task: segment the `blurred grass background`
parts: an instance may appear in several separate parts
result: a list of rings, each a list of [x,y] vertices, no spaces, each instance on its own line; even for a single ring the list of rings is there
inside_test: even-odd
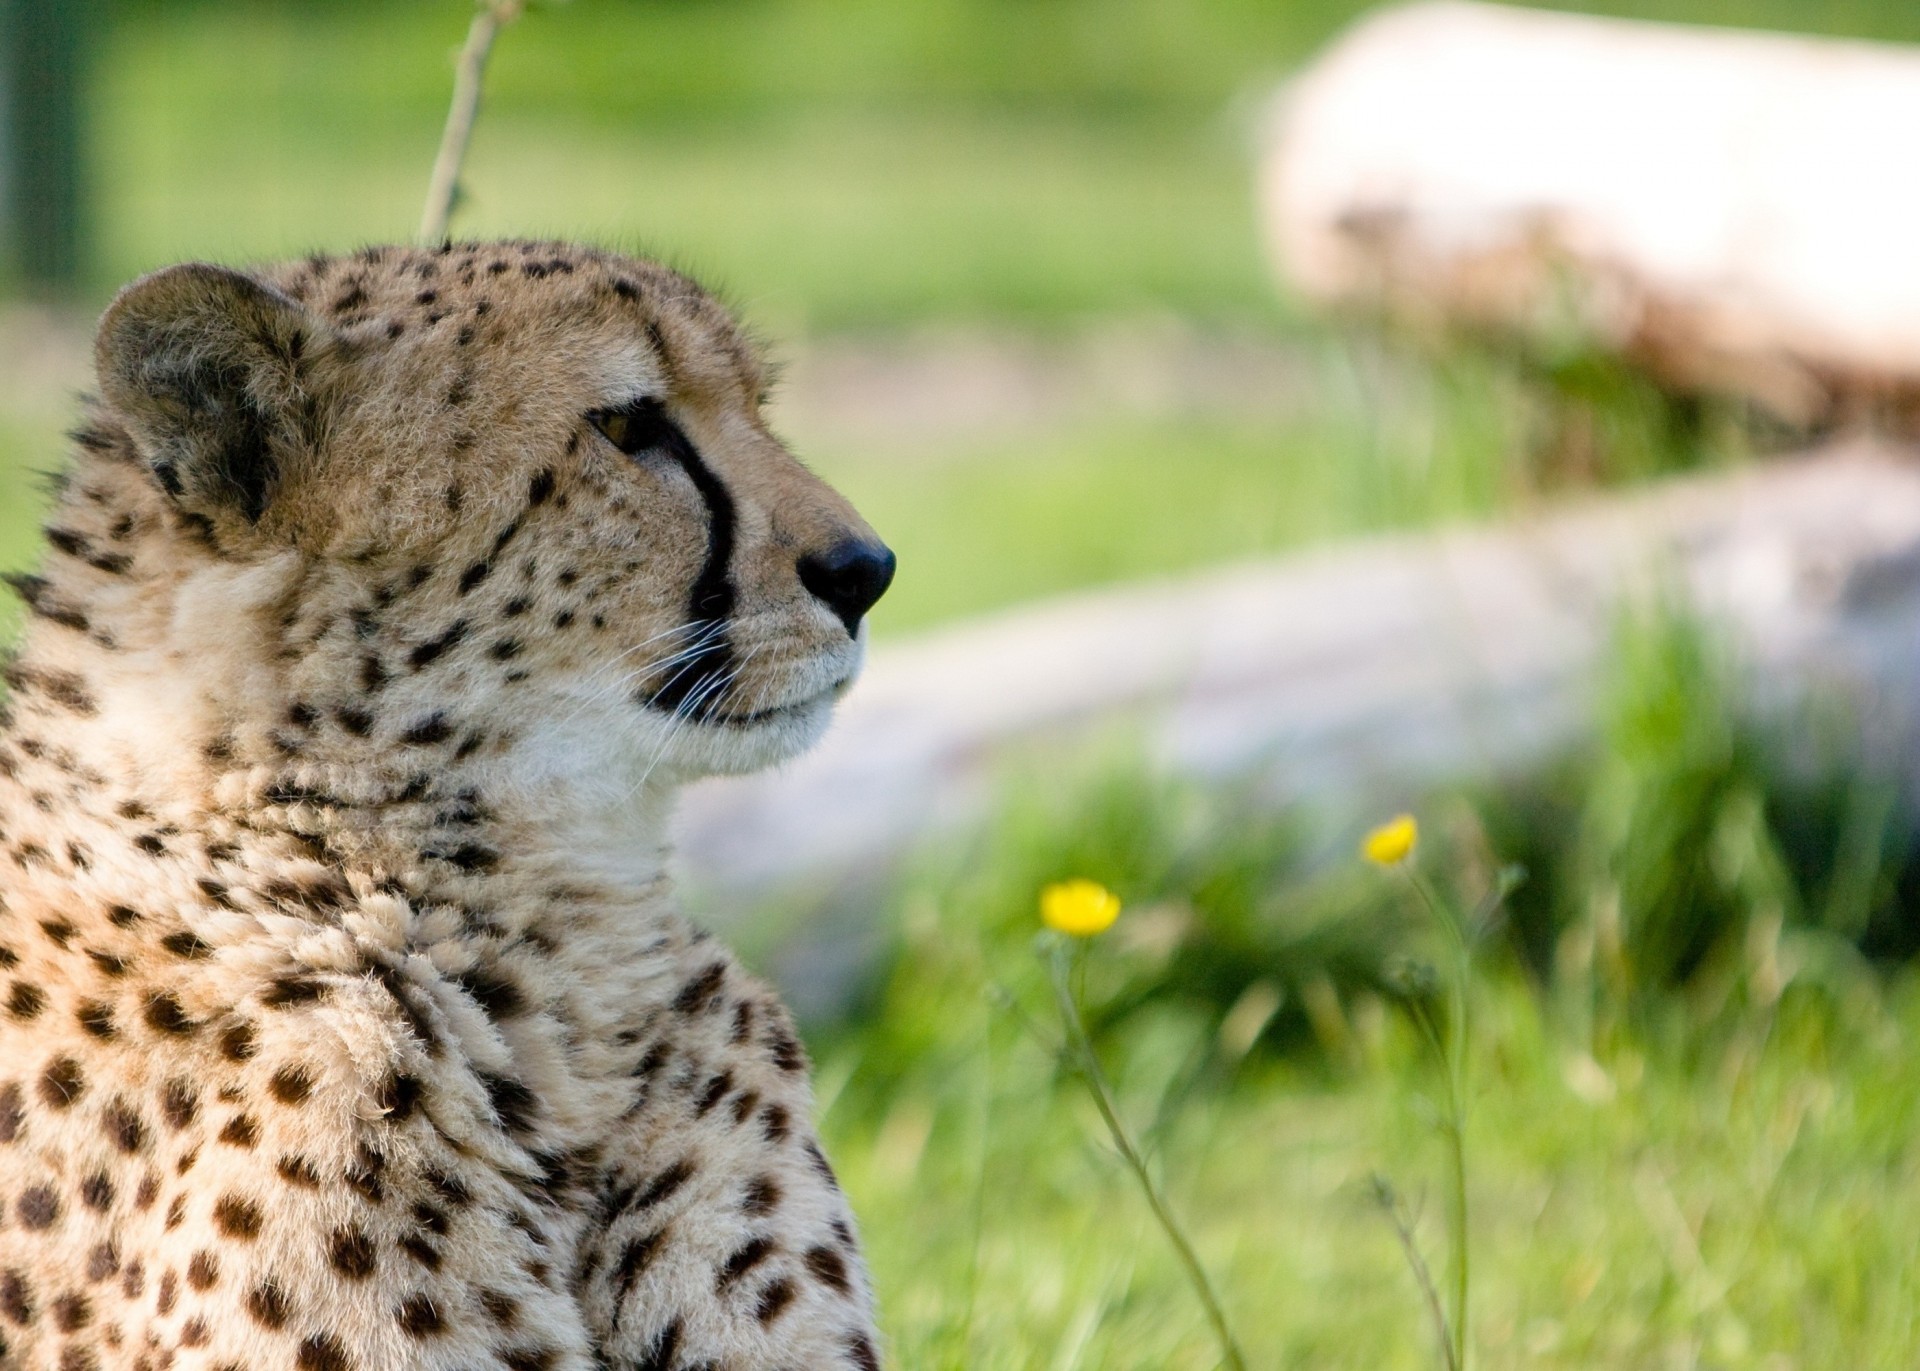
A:
[[[654,252],[716,283],[787,356],[822,338],[858,337],[879,349],[904,332],[960,328],[1062,338],[1115,318],[1176,318],[1187,329],[1258,337],[1299,358],[1308,380],[1299,406],[1253,424],[1127,412],[1048,427],[985,424],[955,464],[908,464],[890,441],[844,442],[833,431],[794,433],[805,456],[872,510],[910,570],[874,619],[882,635],[1058,589],[1197,565],[1360,530],[1492,513],[1524,503],[1568,473],[1540,456],[1566,446],[1561,392],[1487,360],[1396,368],[1389,387],[1357,385],[1346,345],[1281,300],[1262,261],[1249,176],[1262,100],[1279,79],[1366,7],[1358,0],[575,0],[536,9],[499,45],[457,224],[462,233],[580,235]],[[406,237],[412,231],[444,108],[466,0],[390,5],[348,0],[102,0],[87,125],[96,222],[89,305],[138,273],[191,256],[243,262]],[[1896,0],[1644,0],[1586,7],[1624,14],[1920,40],[1920,12]],[[1572,470],[1580,480],[1642,470],[1669,426],[1640,399],[1622,407],[1576,395],[1574,429],[1615,432]],[[29,412],[0,388],[0,506],[31,506],[30,468],[56,461],[58,408]],[[17,565],[31,550],[0,527],[0,564]],[[1653,465],[1692,461],[1692,450],[1662,450]]]
[[[1738,413],[1679,407],[1600,358],[1518,359],[1464,343],[1439,355],[1305,318],[1277,293],[1260,255],[1250,176],[1261,99],[1364,5],[1349,0],[576,0],[536,12],[503,38],[469,166],[459,232],[583,236],[656,253],[718,284],[803,376],[812,355],[1010,351],[1044,369],[1116,329],[1254,357],[1283,380],[1270,403],[1222,408],[1102,395],[1035,414],[978,391],[979,414],[866,426],[799,409],[788,426],[805,457],[849,492],[902,554],[902,580],[874,618],[882,637],[1073,587],[1194,567],[1363,531],[1522,512],[1541,500],[1748,457],[1757,439]],[[1909,1367],[1919,1351],[1919,991],[1908,972],[1920,886],[1905,779],[1875,774],[1846,724],[1752,718],[1721,649],[1696,625],[1656,622],[1624,633],[1593,746],[1526,777],[1488,778],[1422,800],[1435,873],[1472,895],[1499,860],[1530,871],[1484,963],[1472,1134],[1481,1366]],[[1395,889],[1308,815],[1275,815],[1230,787],[1192,787],[1131,764],[1077,770],[1048,760],[1014,781],[988,829],[922,858],[874,911],[887,948],[844,1022],[815,1024],[825,1125],[866,1228],[898,1366],[1198,1369],[1212,1364],[1199,1314],[1074,1094],[989,993],[1039,1000],[1028,942],[1037,883],[1078,873],[1109,881],[1130,907],[1090,973],[1090,1008],[1124,1094],[1262,1366],[1429,1367],[1434,1355],[1392,1236],[1364,1195],[1377,1168],[1419,1199],[1438,1158],[1406,1016],[1431,950]],[[30,562],[39,470],[58,465],[67,386],[84,384],[87,314],[138,272],[190,256],[242,261],[407,237],[417,219],[466,2],[106,0],[87,120],[97,221],[86,301],[49,313],[15,302],[0,347],[0,565]],[[1920,42],[1920,9],[1905,0],[1642,0],[1577,9]]]

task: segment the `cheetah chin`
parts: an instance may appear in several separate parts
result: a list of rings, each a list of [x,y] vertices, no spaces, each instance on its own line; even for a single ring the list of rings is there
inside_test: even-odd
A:
[[[136,281],[105,312],[96,347],[98,379],[52,514],[43,569],[11,580],[31,613],[0,711],[0,1366],[21,1371],[879,1370],[871,1293],[850,1209],[814,1133],[806,1053],[776,995],[677,911],[667,867],[672,795],[688,779],[773,765],[813,744],[861,667],[865,617],[893,579],[894,557],[844,499],[806,471],[766,426],[762,363],[730,316],[693,282],[654,263],[557,242],[473,242],[430,250],[383,248],[244,271],[187,264]]]

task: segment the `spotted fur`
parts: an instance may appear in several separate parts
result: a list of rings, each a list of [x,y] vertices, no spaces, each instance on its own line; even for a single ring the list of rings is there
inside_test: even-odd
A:
[[[883,589],[892,561],[846,503],[807,473],[766,430],[756,354],[710,296],[658,265],[557,243],[470,243],[433,251],[381,248],[243,273],[188,265],[134,283],[109,308],[98,335],[98,382],[48,529],[45,566],[15,583],[31,614],[0,727],[0,1365],[25,1371],[588,1371],[877,1367],[868,1285],[846,1204],[812,1135],[806,1058],[777,998],[676,911],[663,870],[669,797],[689,777],[768,765],[808,746],[859,665],[858,612]],[[867,580],[824,592],[817,578],[847,554]]]

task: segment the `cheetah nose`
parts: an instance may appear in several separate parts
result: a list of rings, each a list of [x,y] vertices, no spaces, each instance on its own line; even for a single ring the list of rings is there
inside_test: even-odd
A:
[[[887,590],[895,574],[896,558],[890,549],[879,543],[848,538],[823,552],[807,554],[798,560],[798,572],[802,585],[844,623],[850,635],[856,635],[861,619]]]

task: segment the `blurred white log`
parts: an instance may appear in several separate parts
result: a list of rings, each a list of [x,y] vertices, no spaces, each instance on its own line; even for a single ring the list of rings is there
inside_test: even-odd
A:
[[[1404,795],[1422,783],[1500,770],[1577,741],[1589,725],[1602,654],[1621,607],[1641,591],[1670,590],[1727,623],[1764,686],[1788,700],[1816,691],[1852,704],[1890,766],[1911,750],[1920,720],[1920,468],[1890,452],[1856,447],[1726,476],[1690,479],[1502,528],[1383,538],[1176,581],[1103,591],[1045,603],[878,650],[822,748],[778,775],[703,783],[687,796],[681,819],[683,865],[704,906],[740,909],[743,897],[791,883],[824,887],[869,875],[916,842],[980,811],[1006,749],[1027,740],[1068,738],[1123,719],[1137,720],[1149,745],[1173,765],[1205,774],[1263,770],[1280,799]]]
[[[1631,357],[1677,388],[1742,392],[1790,422],[1812,425],[1870,407],[1910,421],[1920,410],[1920,183],[1913,150],[1920,131],[1920,49],[1580,17],[1442,0],[1387,10],[1356,25],[1282,92],[1275,104],[1261,179],[1266,234],[1281,273],[1309,300],[1518,333],[1557,346],[1593,344]]]

